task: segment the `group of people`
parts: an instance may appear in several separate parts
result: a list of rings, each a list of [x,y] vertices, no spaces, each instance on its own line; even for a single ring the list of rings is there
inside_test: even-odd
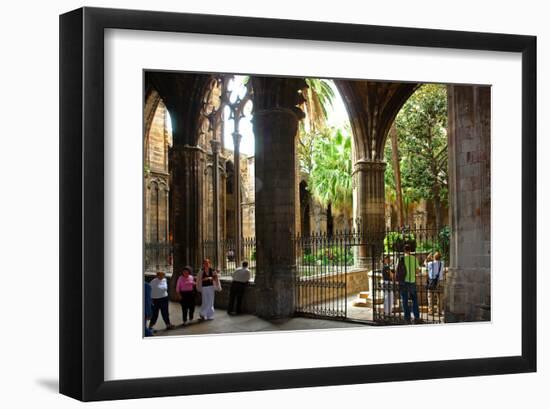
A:
[[[197,296],[199,292],[201,300],[198,321],[205,321],[214,320],[214,310],[215,293],[222,290],[218,269],[212,268],[210,260],[206,258],[195,278],[192,273],[192,268],[187,266],[182,269],[181,275],[178,279],[175,286],[176,298],[179,302],[181,307],[183,327],[193,321]],[[164,272],[159,271],[150,283],[145,282],[145,288],[144,292],[145,302],[144,320],[145,336],[152,336],[160,312],[167,330],[175,328],[170,320],[168,283]],[[233,272],[227,314],[241,314],[242,302],[246,288],[250,279],[250,274],[247,261],[243,261],[242,266]]]
[[[397,289],[401,298],[404,314],[404,318],[407,323],[411,323],[411,309],[409,305],[409,297],[412,302],[412,312],[416,323],[420,322],[420,314],[417,291],[416,275],[420,272],[421,265],[417,257],[411,254],[411,248],[407,243],[404,247],[404,254],[399,260],[395,268],[392,267],[389,255],[383,257],[382,275],[384,298],[384,315],[391,315],[393,310],[394,300],[394,291]],[[439,313],[441,309],[441,301],[438,288],[439,282],[443,279],[444,269],[444,264],[438,251],[433,254],[429,254],[426,259],[424,264],[427,271],[427,280],[425,284],[426,291],[428,292],[428,313],[433,314],[437,308]]]

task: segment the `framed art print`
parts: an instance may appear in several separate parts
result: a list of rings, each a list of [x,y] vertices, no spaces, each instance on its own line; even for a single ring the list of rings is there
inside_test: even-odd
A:
[[[528,372],[536,371],[536,38],[528,36],[160,12],[83,8],[60,16],[60,155],[61,161],[60,392],[87,401]],[[169,358],[162,365],[143,365],[143,358],[154,349]]]

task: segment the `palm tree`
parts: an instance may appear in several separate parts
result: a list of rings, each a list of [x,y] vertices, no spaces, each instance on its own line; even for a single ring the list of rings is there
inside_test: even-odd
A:
[[[312,168],[309,177],[308,184],[314,197],[326,208],[329,204],[334,208],[342,210],[345,218],[347,227],[350,227],[350,217],[352,210],[352,160],[351,149],[352,147],[350,130],[345,130],[326,128],[314,138],[314,142],[312,160]]]
[[[305,120],[300,122],[300,131],[298,136],[297,157],[300,166],[300,170],[304,175],[308,175],[311,171],[312,166],[313,146],[316,138],[321,137],[324,131],[327,126],[328,113],[327,109],[332,106],[335,96],[335,92],[331,84],[331,80],[318,79],[312,78],[306,78],[305,80],[308,87],[304,91],[304,104],[303,108],[306,114]]]
[[[335,96],[335,92],[330,83],[330,80],[310,78],[306,78],[305,80],[308,87],[304,92],[305,102],[304,102],[308,128],[308,132],[316,132],[321,130],[326,127],[327,113],[327,107],[331,107]]]

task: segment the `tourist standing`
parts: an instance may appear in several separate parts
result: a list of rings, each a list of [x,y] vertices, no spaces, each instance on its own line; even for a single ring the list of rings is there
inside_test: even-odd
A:
[[[387,255],[383,257],[382,277],[383,281],[384,301],[384,315],[391,315],[394,301],[393,283],[394,279],[393,274],[390,263],[390,257]]]
[[[427,287],[428,293],[428,312],[433,314],[436,306],[439,314],[441,309],[440,307],[441,301],[439,295],[438,289],[440,280],[443,278],[444,266],[443,261],[441,261],[441,254],[438,252],[436,252],[433,257],[433,261],[431,260],[427,263],[428,279]]]
[[[232,283],[230,289],[229,303],[227,311],[228,315],[233,313],[233,309],[236,300],[236,314],[240,314],[241,312],[242,301],[244,296],[245,291],[251,276],[247,261],[242,261],[242,267],[235,270],[232,275]]]
[[[191,267],[187,266],[182,269],[182,275],[178,278],[176,286],[176,290],[180,295],[180,303],[182,311],[182,317],[183,325],[186,325],[188,320],[192,322],[195,308],[195,280],[191,273]]]
[[[201,294],[201,301],[200,316],[199,320],[203,321],[206,320],[214,320],[214,308],[215,286],[219,286],[218,272],[211,268],[210,259],[204,259],[202,267],[197,276],[197,289]]]
[[[175,327],[170,323],[169,312],[168,287],[167,281],[165,277],[165,273],[161,271],[158,271],[156,277],[151,281],[152,309],[152,317],[149,324],[149,328],[152,330],[158,318],[159,310],[165,323],[167,330]]]
[[[404,318],[407,323],[411,322],[409,302],[409,295],[413,304],[413,313],[416,323],[420,322],[420,316],[418,302],[416,283],[416,275],[420,268],[419,260],[415,256],[411,255],[411,249],[409,244],[404,245],[404,255],[401,260],[404,264],[405,270],[405,276],[403,282],[400,283],[400,289],[404,313]]]

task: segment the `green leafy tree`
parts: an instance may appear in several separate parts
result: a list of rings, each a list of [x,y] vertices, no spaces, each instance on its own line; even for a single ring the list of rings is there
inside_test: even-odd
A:
[[[403,196],[403,206],[406,214],[410,204],[421,199],[432,199],[434,206],[436,228],[440,228],[442,224],[442,205],[447,199],[448,182],[447,163],[447,109],[446,86],[437,84],[427,84],[420,87],[403,106],[396,119],[396,125],[399,142],[399,154]],[[395,190],[395,185],[392,167],[387,167],[385,178],[386,182]],[[392,155],[391,145],[389,140],[386,146],[386,154]]]

